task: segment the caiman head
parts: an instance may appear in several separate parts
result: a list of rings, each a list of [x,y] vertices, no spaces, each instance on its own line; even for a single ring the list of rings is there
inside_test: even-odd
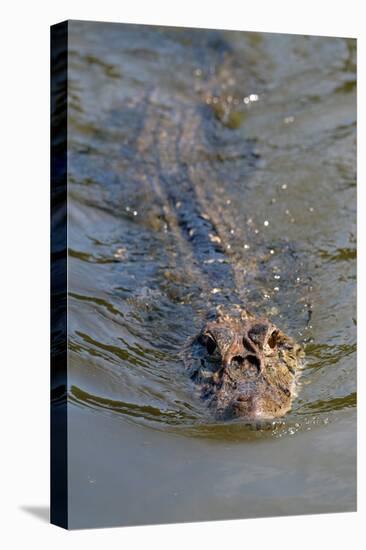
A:
[[[303,353],[301,347],[265,318],[257,318],[241,308],[232,315],[218,312],[215,319],[206,323],[197,337],[193,338],[185,350],[184,355],[185,364],[189,368],[190,376],[200,389],[201,398],[207,400],[216,417],[222,419],[241,417],[251,420],[272,419],[283,415],[290,410]]]

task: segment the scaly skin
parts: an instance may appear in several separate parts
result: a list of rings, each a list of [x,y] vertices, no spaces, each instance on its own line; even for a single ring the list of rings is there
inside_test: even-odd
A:
[[[143,124],[134,146],[138,159],[144,159],[144,173],[138,172],[141,162],[137,164],[135,177],[144,193],[160,203],[164,221],[174,239],[180,271],[200,282],[203,294],[207,296],[208,309],[217,308],[216,318],[205,323],[200,333],[192,337],[184,348],[183,359],[191,378],[198,387],[200,395],[218,418],[242,417],[248,419],[269,419],[282,416],[289,411],[295,392],[302,352],[300,347],[267,319],[254,317],[243,307],[233,304],[242,304],[244,300],[245,277],[255,274],[256,265],[247,263],[229,247],[231,219],[220,193],[230,182],[241,181],[250,174],[256,157],[249,144],[236,133],[236,122],[240,121],[242,106],[235,109],[235,90],[231,92],[234,98],[229,103],[226,96],[211,92],[222,88],[222,84],[233,71],[235,52],[228,52],[222,57],[220,67],[196,94],[178,93],[173,97],[167,96],[163,89],[154,89],[144,100]],[[223,181],[222,159],[233,161],[233,170],[226,173]],[[226,313],[219,307],[225,304]]]
[[[243,417],[249,420],[267,420],[282,416],[290,410],[292,401],[295,394],[300,362],[303,355],[301,347],[265,318],[256,318],[244,309],[238,308],[226,314],[218,307],[216,318],[206,323],[199,334],[188,343],[183,352],[183,358],[191,378],[197,385],[200,391],[200,397],[206,401],[217,418],[224,419],[236,417]]]

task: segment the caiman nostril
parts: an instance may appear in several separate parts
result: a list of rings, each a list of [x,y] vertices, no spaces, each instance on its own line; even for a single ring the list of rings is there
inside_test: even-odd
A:
[[[239,355],[234,355],[236,356],[233,356],[230,362],[231,363],[237,363],[238,365],[242,365],[244,362],[244,357]]]

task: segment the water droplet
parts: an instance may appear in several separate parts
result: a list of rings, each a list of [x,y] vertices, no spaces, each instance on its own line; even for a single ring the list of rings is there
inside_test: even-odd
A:
[[[117,248],[114,254],[113,253],[114,258],[121,260],[125,258],[125,255],[126,249],[122,247],[118,248]]]
[[[211,234],[212,233],[209,233],[209,237],[212,243],[213,242],[221,243],[221,238],[219,236]]]

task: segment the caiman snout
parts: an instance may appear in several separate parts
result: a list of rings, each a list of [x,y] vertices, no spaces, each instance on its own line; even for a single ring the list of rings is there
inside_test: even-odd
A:
[[[250,418],[264,418],[268,419],[281,416],[289,410],[294,395],[298,370],[303,353],[299,345],[286,335],[267,319],[255,317],[243,309],[232,315],[219,313],[214,321],[208,322],[186,352],[185,360],[191,371],[191,377],[201,388],[201,397],[209,402],[210,407],[214,409],[217,416],[222,417],[244,416]]]
[[[256,369],[258,376],[264,369],[263,360],[259,351],[249,352],[243,346],[238,350],[236,345],[233,349],[228,350],[228,351],[223,358],[222,362],[224,370],[228,370],[231,368],[238,368],[242,369],[244,375],[244,370],[251,370]]]

